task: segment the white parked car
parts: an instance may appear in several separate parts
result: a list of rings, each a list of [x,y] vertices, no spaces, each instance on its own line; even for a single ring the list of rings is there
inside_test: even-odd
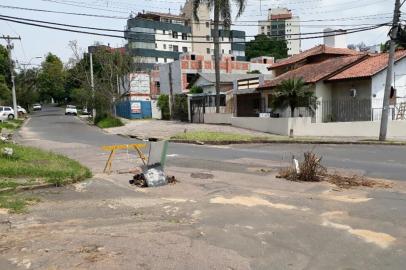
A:
[[[23,114],[23,115],[27,114],[27,111],[23,108],[21,106],[17,106],[18,112],[19,114]]]
[[[76,117],[77,113],[77,109],[76,106],[72,105],[67,105],[65,112],[65,115],[75,115]]]
[[[42,108],[41,104],[33,104],[33,111],[41,111],[42,109]]]
[[[15,114],[13,109],[11,108],[13,107],[1,106],[0,107],[0,119],[4,120],[9,119],[7,120],[11,120],[15,118]]]

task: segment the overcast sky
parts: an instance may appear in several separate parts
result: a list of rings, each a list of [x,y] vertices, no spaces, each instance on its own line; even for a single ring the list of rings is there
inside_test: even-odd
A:
[[[317,20],[328,20],[319,22],[302,22],[302,32],[319,32],[328,25],[332,25],[336,28],[350,28],[357,27],[361,24],[371,24],[382,23],[392,21],[389,13],[393,12],[395,0],[268,0],[249,0],[244,14],[235,23],[234,29],[246,30],[248,36],[257,34],[258,29],[254,21],[266,18],[268,9],[280,6],[292,9],[295,15],[300,16],[300,21]],[[0,21],[0,35],[20,35],[23,41],[15,41],[14,57],[21,63],[28,63],[33,57],[43,56],[49,52],[56,54],[65,62],[71,57],[72,53],[68,45],[69,41],[76,40],[81,48],[85,49],[96,41],[113,46],[124,46],[125,40],[117,38],[112,38],[65,32],[18,24],[11,22]],[[180,6],[185,2],[182,0],[0,0],[0,5],[4,5],[38,9],[54,10],[68,12],[87,13],[123,17],[127,17],[130,11],[135,13],[145,11],[154,11],[178,13]],[[126,19],[110,19],[27,11],[4,8],[0,6],[0,14],[4,15],[70,24],[103,28],[124,29]],[[372,31],[347,35],[348,43],[356,43],[363,42],[369,45],[378,44],[387,40],[387,28],[381,28]],[[302,49],[307,49],[315,45],[323,43],[321,39],[302,41]],[[375,15],[375,18],[364,19],[356,18],[341,20],[336,19]],[[33,59],[30,63],[37,64],[41,63],[41,59]],[[6,44],[1,40],[1,44]]]

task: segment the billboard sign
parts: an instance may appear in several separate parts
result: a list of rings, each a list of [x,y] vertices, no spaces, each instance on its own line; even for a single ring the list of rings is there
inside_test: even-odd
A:
[[[131,105],[131,113],[135,113],[137,114],[141,113],[141,102],[132,102]]]
[[[130,91],[131,93],[149,95],[150,93],[150,78],[149,74],[143,73],[133,73],[131,74],[130,75]]]

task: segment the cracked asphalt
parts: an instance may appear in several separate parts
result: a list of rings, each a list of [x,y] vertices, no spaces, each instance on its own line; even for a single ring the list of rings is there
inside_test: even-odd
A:
[[[406,181],[393,181],[392,189],[362,188],[342,190],[328,183],[303,183],[289,182],[275,177],[277,167],[283,165],[291,154],[289,148],[279,155],[286,156],[285,160],[268,158],[265,152],[270,148],[283,152],[283,146],[212,147],[207,149],[199,146],[171,145],[166,173],[177,176],[179,183],[158,188],[140,189],[127,184],[132,175],[124,174],[105,175],[101,173],[107,154],[100,150],[100,145],[135,142],[122,137],[107,134],[95,127],[89,126],[76,118],[63,116],[58,108],[51,108],[33,116],[17,137],[20,143],[44,148],[70,156],[93,168],[94,178],[71,186],[33,191],[42,199],[40,203],[30,207],[28,213],[19,215],[0,214],[0,269],[290,269],[404,269],[406,262]],[[134,166],[133,156],[123,153],[113,166],[117,170]],[[212,158],[205,157],[204,151],[219,153]],[[396,159],[396,151],[388,148]],[[239,149],[233,155],[232,148]]]

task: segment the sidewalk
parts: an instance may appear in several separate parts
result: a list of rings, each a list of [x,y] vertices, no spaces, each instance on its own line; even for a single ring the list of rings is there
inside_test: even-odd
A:
[[[195,143],[198,141],[202,141],[208,144],[223,144],[255,142],[258,143],[303,143],[324,144],[328,143],[335,144],[383,144],[406,145],[406,136],[401,138],[391,138],[386,142],[382,143],[378,141],[376,137],[300,137],[290,138],[287,136],[265,133],[227,125],[197,124],[174,121],[150,120],[135,120],[126,122],[125,126],[115,128],[105,129],[108,133],[133,137],[142,139],[147,138],[170,139],[176,135],[195,132],[212,132],[252,136],[252,140],[246,141],[233,140],[229,141],[216,140],[214,141],[183,139],[176,140],[177,142],[188,143]]]

